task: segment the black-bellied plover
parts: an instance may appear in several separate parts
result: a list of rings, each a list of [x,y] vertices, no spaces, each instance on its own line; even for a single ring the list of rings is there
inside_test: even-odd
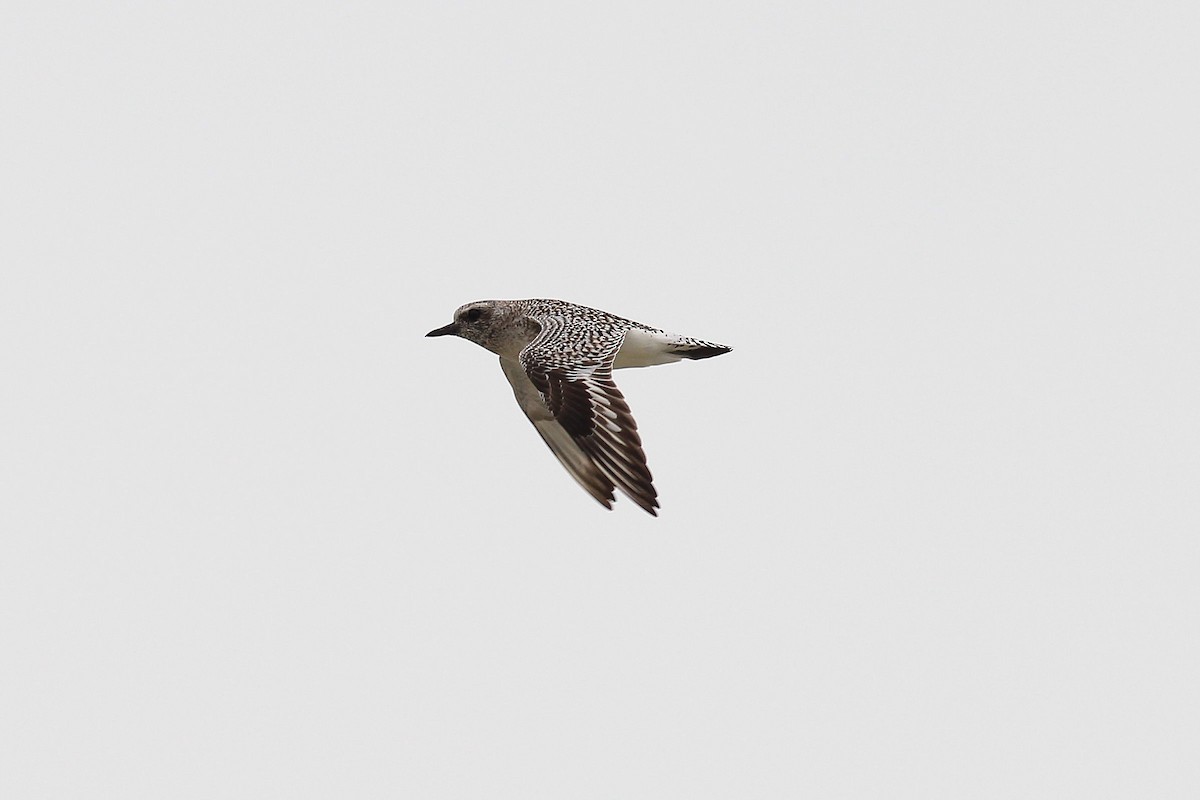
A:
[[[548,446],[575,480],[602,505],[611,510],[616,487],[652,516],[659,506],[637,428],[625,399],[613,381],[612,369],[660,365],[681,360],[707,358],[730,352],[730,347],[672,334],[606,312],[558,300],[481,300],[458,307],[451,324],[429,332],[427,336],[455,335],[475,343],[496,354],[518,402]]]

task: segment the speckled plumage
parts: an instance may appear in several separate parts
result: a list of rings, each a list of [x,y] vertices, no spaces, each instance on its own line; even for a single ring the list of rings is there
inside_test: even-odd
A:
[[[475,301],[457,308],[452,324],[430,332],[427,336],[458,335],[497,354],[519,404],[551,450],[576,481],[603,506],[611,509],[616,487],[652,516],[659,506],[636,423],[625,400],[612,378],[613,369],[647,366],[717,356],[732,350],[726,346],[676,335],[599,310],[555,299]]]

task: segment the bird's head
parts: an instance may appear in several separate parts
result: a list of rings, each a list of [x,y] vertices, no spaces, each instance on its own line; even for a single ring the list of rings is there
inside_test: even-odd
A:
[[[504,354],[511,329],[508,324],[516,313],[505,301],[489,300],[480,300],[463,305],[455,311],[454,320],[450,324],[426,333],[427,337],[452,335],[461,337],[499,354]]]

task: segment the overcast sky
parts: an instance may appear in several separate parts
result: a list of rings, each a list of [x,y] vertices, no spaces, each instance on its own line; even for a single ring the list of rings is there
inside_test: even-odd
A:
[[[0,793],[4,798],[1017,798],[1200,797],[1200,321],[1200,11],[1191,3],[492,3],[7,3],[0,30]],[[718,359],[617,373],[641,430],[663,509],[655,520],[623,498],[608,513],[571,481],[521,414],[493,355],[463,340],[422,338],[470,299],[558,297],[736,348]]]

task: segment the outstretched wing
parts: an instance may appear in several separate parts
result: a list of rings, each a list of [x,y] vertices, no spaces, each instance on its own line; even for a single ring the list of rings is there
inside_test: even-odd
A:
[[[512,387],[518,403],[545,442],[569,473],[590,495],[607,508],[611,509],[614,499],[613,484],[551,414],[534,385],[519,362],[501,358],[501,366]]]
[[[522,397],[513,374],[517,366],[501,360],[521,406],[568,471],[599,501],[610,508],[614,485],[652,516],[659,505],[637,427],[626,401],[612,378],[613,361],[625,335],[625,330],[611,326],[569,325],[555,317],[538,317],[543,331],[521,351],[519,359],[526,379],[532,386],[541,404],[540,409]],[[534,417],[547,412],[558,428]]]

